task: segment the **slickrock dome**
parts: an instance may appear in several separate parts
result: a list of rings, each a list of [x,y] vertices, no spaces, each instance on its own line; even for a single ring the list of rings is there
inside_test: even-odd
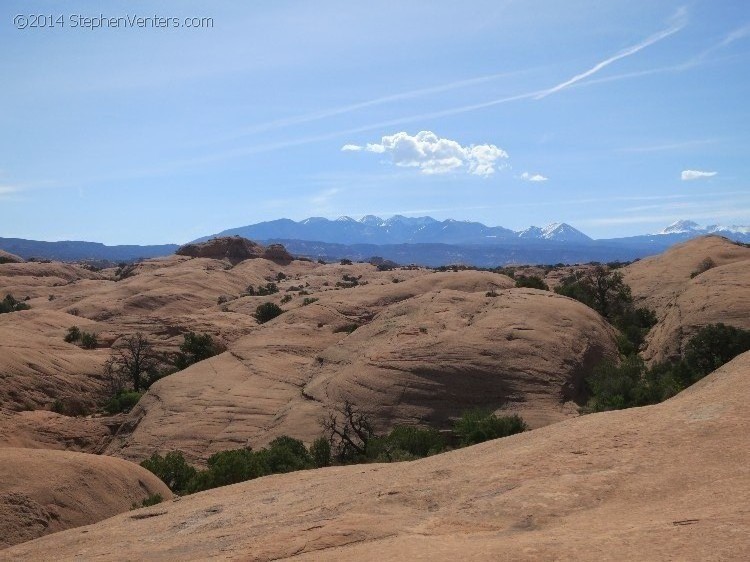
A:
[[[282,263],[289,263],[293,258],[281,244],[274,244],[266,248],[254,242],[238,236],[217,238],[201,243],[193,243],[181,246],[175,253],[182,256],[217,259],[226,259],[235,264],[248,259],[263,258]]]

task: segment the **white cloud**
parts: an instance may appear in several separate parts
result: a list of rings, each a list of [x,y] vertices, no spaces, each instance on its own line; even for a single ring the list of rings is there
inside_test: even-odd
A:
[[[346,145],[342,146],[341,151],[352,151],[354,152],[363,150],[364,147],[358,145],[350,144],[344,144]]]
[[[711,172],[695,170],[685,170],[681,172],[681,181],[688,181],[711,177],[712,177],[718,174],[714,171]]]
[[[380,154],[390,154],[394,163],[400,167],[417,167],[423,174],[443,174],[464,169],[467,173],[486,177],[492,175],[498,167],[502,167],[498,160],[507,159],[508,155],[503,149],[491,144],[464,146],[454,140],[438,137],[434,132],[422,131],[413,136],[405,132],[400,132],[382,137],[380,143],[368,143],[364,149],[368,152]],[[353,150],[345,148],[358,145],[345,145],[342,150]]]
[[[525,181],[536,182],[543,182],[548,180],[548,178],[540,174],[531,174],[527,172],[521,173],[520,179]]]

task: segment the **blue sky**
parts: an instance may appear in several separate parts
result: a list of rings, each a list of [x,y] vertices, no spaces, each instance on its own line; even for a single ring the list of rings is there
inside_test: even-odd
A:
[[[81,239],[110,243],[179,243],[228,228],[271,219],[401,214],[472,220],[516,229],[563,220],[596,238],[655,232],[677,219],[692,219],[702,224],[750,224],[750,4],[733,0],[679,2],[554,0],[385,2],[64,2],[4,1],[0,7],[0,236],[50,240]],[[107,16],[213,17],[212,29],[72,28],[72,18]],[[16,29],[15,15],[62,15],[65,25],[49,29]]]

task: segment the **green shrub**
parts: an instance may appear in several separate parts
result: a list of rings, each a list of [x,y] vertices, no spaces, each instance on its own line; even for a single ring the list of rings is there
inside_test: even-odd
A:
[[[193,364],[214,356],[224,351],[223,346],[214,342],[210,334],[205,333],[197,334],[192,332],[183,335],[184,340],[180,347],[180,351],[174,358],[172,362],[177,370],[182,370]]]
[[[64,338],[64,341],[68,343],[73,343],[78,342],[81,338],[82,334],[80,329],[76,325],[69,328],[67,333]]]
[[[657,318],[655,312],[646,308],[634,308],[631,306],[624,308],[620,315],[614,319],[613,323],[620,331],[629,343],[630,353],[635,353],[639,350],[651,328],[657,323]],[[623,355],[630,354],[621,348]]]
[[[621,314],[625,309],[632,307],[632,297],[630,289],[624,282],[621,273],[610,270],[604,266],[598,265],[584,275],[574,275],[562,280],[561,284],[556,288],[555,292],[578,300],[594,309],[607,319],[611,321]]]
[[[397,263],[390,260],[386,260],[380,263],[375,264],[378,271],[383,272],[388,271],[392,271],[398,267]]]
[[[285,294],[281,299],[281,304],[285,304],[291,301],[293,297],[289,294]]]
[[[460,419],[454,424],[454,432],[459,439],[461,444],[465,446],[479,443],[489,440],[504,437],[525,431],[527,426],[523,419],[516,414],[499,417],[488,411],[480,409],[475,409],[464,413]]]
[[[263,323],[267,322],[280,315],[283,311],[279,306],[273,303],[268,302],[257,306],[255,311],[254,316],[259,323]]]
[[[639,404],[642,391],[640,383],[645,367],[643,360],[638,355],[629,355],[619,365],[610,361],[605,361],[595,367],[592,374],[587,380],[592,397],[588,404],[588,409],[593,412],[626,408]]]
[[[233,484],[275,473],[283,473],[310,468],[314,466],[312,457],[301,441],[285,436],[281,436],[270,443],[268,447],[254,452],[250,448],[222,451],[211,456],[207,462],[208,466],[207,470],[196,472],[185,489],[191,493],[221,486]]]
[[[589,288],[585,282],[572,277],[570,277],[562,280],[561,284],[554,288],[554,292],[563,296],[575,299],[591,308],[595,308],[593,297]]]
[[[272,282],[268,282],[265,286],[259,285],[257,289],[250,285],[247,288],[245,294],[249,296],[266,296],[280,292],[276,284]]]
[[[131,506],[131,510],[156,505],[162,503],[163,499],[160,494],[156,493],[149,496],[143,500],[140,505],[134,502]]]
[[[636,395],[637,399],[633,406],[640,406],[659,403],[675,395],[692,384],[693,373],[688,367],[685,361],[680,360],[676,362],[664,362],[656,364],[645,370],[639,383]]]
[[[211,456],[208,460],[209,483],[211,488],[237,483],[268,474],[269,472],[265,463],[249,448],[222,451]]]
[[[374,439],[368,450],[368,456],[379,461],[406,460],[420,458],[439,453],[445,450],[445,441],[442,435],[435,429],[425,429],[409,426],[395,426],[387,436]]]
[[[185,494],[191,494],[217,487],[213,482],[212,477],[212,472],[209,470],[199,470],[201,471],[196,471],[195,476],[190,479],[185,490],[182,492]]]
[[[347,259],[341,259],[340,261],[340,265],[353,265],[353,263],[351,260]]]
[[[55,399],[51,407],[51,411],[58,414],[63,415],[64,415],[64,409],[65,409],[63,401],[59,399]]]
[[[76,325],[69,328],[67,333],[64,337],[64,341],[68,343],[79,343],[80,346],[85,349],[95,349],[98,344],[98,340],[96,334],[81,331]]]
[[[197,472],[195,468],[191,466],[186,462],[182,453],[180,451],[167,453],[164,457],[155,452],[149,459],[142,461],[141,466],[150,471],[163,481],[173,492],[180,494],[186,493],[190,483],[196,476]]]
[[[518,275],[515,279],[517,288],[530,288],[544,290],[549,290],[548,286],[543,279],[537,276],[528,276]]]
[[[651,327],[656,324],[657,319],[655,313],[647,308],[634,308],[630,287],[624,283],[622,274],[598,264],[594,269],[584,275],[575,274],[562,280],[561,284],[554,289],[556,293],[575,299],[592,308],[598,312],[613,325],[618,328],[627,341],[619,342],[621,352],[626,355],[637,352]]]
[[[313,465],[317,468],[325,467],[331,465],[331,446],[328,440],[323,437],[319,437],[310,445],[309,453]]]
[[[261,451],[265,453],[265,460],[270,473],[283,473],[310,468],[314,465],[309,452],[302,441],[286,436],[282,436],[273,440],[266,449]]]
[[[139,401],[143,394],[139,392],[131,391],[123,391],[110,399],[105,406],[106,411],[111,414],[115,414],[123,412],[129,412]]]
[[[275,303],[267,302],[257,306],[254,316],[258,323],[262,324],[271,320],[282,314],[283,310]]]
[[[8,294],[0,303],[0,313],[8,313],[17,311],[26,310],[30,309],[30,306],[25,303],[14,298],[12,295]]]
[[[685,360],[689,369],[694,373],[694,380],[704,377],[738,355],[750,349],[750,331],[729,326],[721,323],[704,326],[691,338],[685,348]]]
[[[80,344],[82,348],[87,349],[95,349],[98,344],[98,340],[96,334],[86,332],[82,332],[80,338]]]
[[[306,306],[315,302],[319,300],[318,298],[308,297],[307,297],[303,299],[302,305],[305,306]]]
[[[359,285],[359,278],[345,273],[342,277],[342,281],[338,281],[336,284],[337,287],[346,288],[352,288]]]

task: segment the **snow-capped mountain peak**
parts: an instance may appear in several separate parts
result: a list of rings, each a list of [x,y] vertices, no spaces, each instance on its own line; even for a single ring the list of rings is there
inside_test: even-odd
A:
[[[560,231],[562,229],[567,225],[563,223],[551,223],[541,229],[541,234],[543,238],[548,239],[554,236],[556,232]]]
[[[592,241],[589,237],[566,223],[552,223],[542,228],[533,225],[515,234],[520,238],[526,239],[549,240],[563,242],[583,242]]]
[[[395,215],[384,221],[382,225],[390,226],[395,224],[413,226],[417,227],[438,222],[430,216],[418,217],[406,217],[402,215]]]
[[[709,233],[720,233],[743,234],[750,234],[750,226],[734,225],[730,226],[718,225],[708,225],[705,230]]]
[[[687,220],[678,220],[668,226],[662,230],[659,234],[673,234],[693,232],[702,230],[699,224],[693,221]]]
[[[533,239],[542,239],[542,229],[536,226],[531,226],[517,233],[518,238]]]
[[[385,225],[390,225],[397,224],[405,222],[408,219],[402,215],[393,215],[393,216],[386,220],[384,222]]]
[[[329,220],[323,217],[310,217],[300,222],[300,224],[308,225],[318,223],[326,222]]]
[[[590,241],[591,238],[566,223],[552,223],[541,229],[541,235],[543,239],[563,242],[584,241]]]
[[[384,221],[382,218],[374,215],[367,215],[362,217],[359,222],[365,225],[370,226],[379,226],[383,225]]]
[[[750,234],[750,226],[742,225],[734,225],[728,226],[717,224],[708,225],[704,227],[693,221],[687,220],[680,220],[671,224],[656,234],[659,235],[686,235],[690,237],[699,235],[714,234],[725,236],[731,238],[735,236],[746,236]]]

